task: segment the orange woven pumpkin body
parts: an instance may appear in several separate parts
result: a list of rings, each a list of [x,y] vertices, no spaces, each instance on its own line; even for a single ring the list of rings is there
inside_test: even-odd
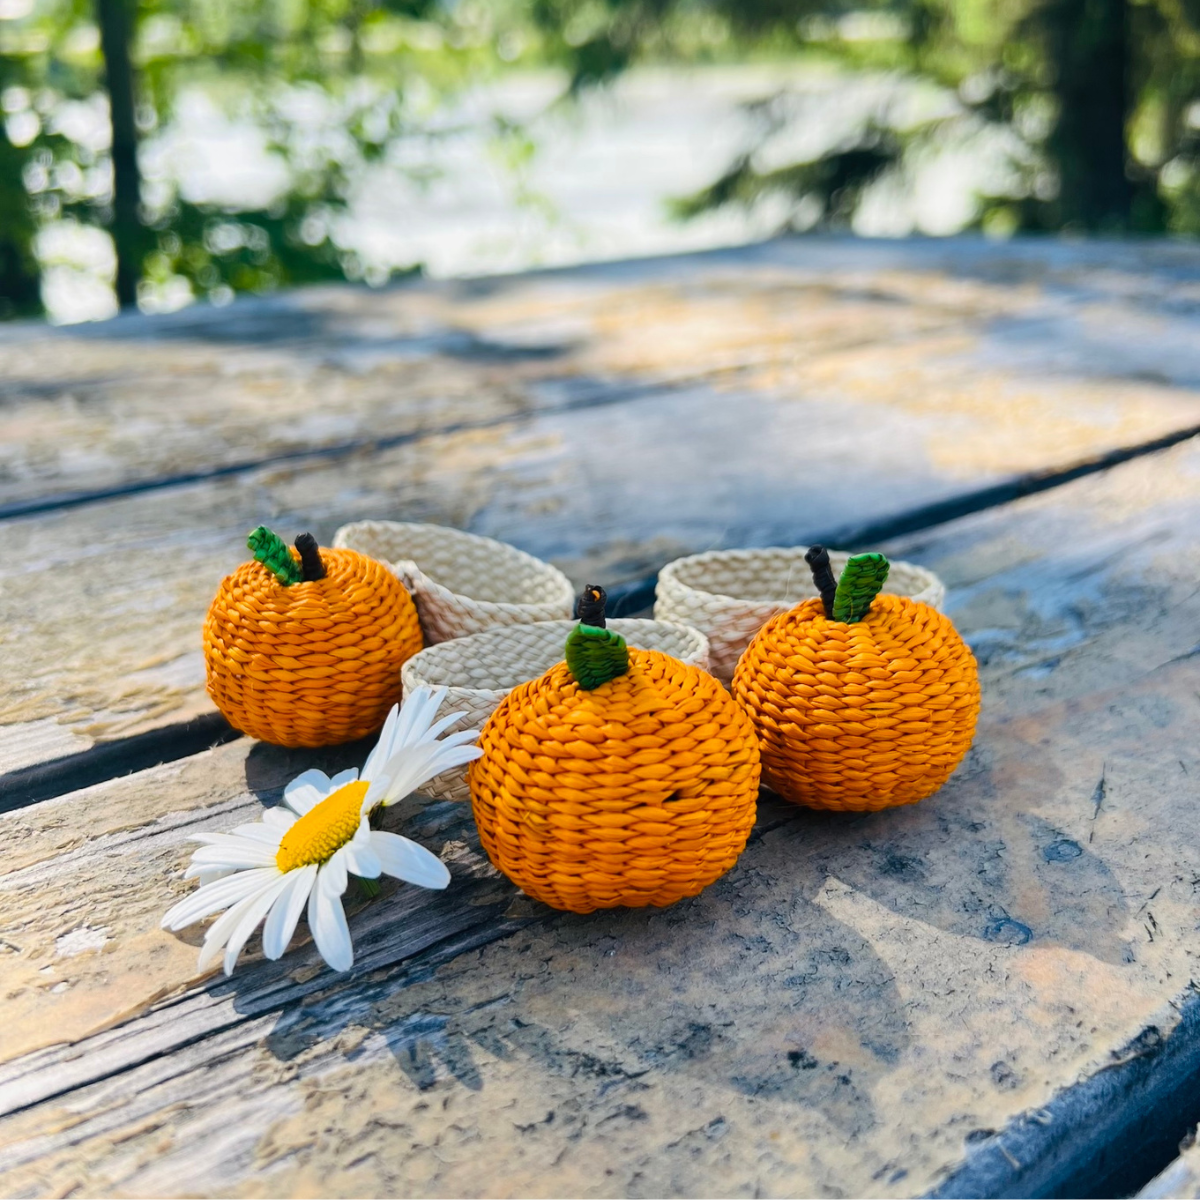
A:
[[[744,653],[733,676],[733,696],[749,713],[761,740],[764,783],[793,803],[824,809],[870,811],[921,801],[942,786],[970,748],[979,711],[980,693],[976,660],[947,617],[922,603],[887,594],[876,597],[865,619],[849,623],[827,619],[819,599],[810,600],[768,621]]]
[[[208,693],[231,725],[254,738],[285,746],[324,746],[354,740],[379,730],[390,708],[401,700],[400,667],[424,645],[416,608],[407,590],[383,564],[350,550],[322,549],[321,556],[327,571],[326,578],[285,586],[258,560],[245,563],[223,581],[207,615],[203,634]]]
[[[733,866],[754,824],[760,769],[758,746],[749,720],[710,674],[658,652],[631,649],[629,671],[589,691],[577,684],[564,663],[510,693],[486,723],[480,741],[484,756],[471,764],[469,775],[473,809],[483,846],[494,864],[527,893],[555,907],[582,913],[614,906],[666,905],[699,892]]]

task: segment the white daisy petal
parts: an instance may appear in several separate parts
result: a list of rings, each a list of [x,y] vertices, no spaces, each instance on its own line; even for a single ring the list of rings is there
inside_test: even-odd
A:
[[[261,822],[238,826],[233,830],[234,834],[252,841],[268,845],[277,850],[281,839],[281,831],[270,827]]]
[[[198,879],[203,886],[204,880],[217,872],[228,874],[244,869],[234,866],[219,866],[215,867],[209,864],[199,863],[192,861],[184,871],[183,880]]]
[[[201,947],[197,963],[197,971],[205,972],[222,956],[225,944],[242,911],[239,906],[234,906],[211,926]]]
[[[362,778],[374,782],[378,768],[382,766],[388,755],[393,733],[399,718],[399,705],[393,705],[388,715],[380,735],[375,746],[369,754],[362,771]]]
[[[421,739],[424,743],[438,739],[442,733],[463,716],[463,712],[456,712],[444,717],[429,728]],[[470,731],[476,737],[478,731]]]
[[[368,813],[379,804],[383,802],[383,798],[386,794],[391,781],[387,775],[382,775],[372,778],[363,799],[363,812]]]
[[[195,876],[201,887],[233,874],[235,869],[231,868],[217,868],[213,869],[206,869],[198,871]]]
[[[452,741],[459,735],[452,735],[444,741],[424,744],[401,750],[386,764],[385,771],[392,778],[382,802],[386,806],[396,803],[442,772],[464,764],[481,756],[482,751],[477,745],[467,745]],[[472,730],[471,737],[477,736]]]
[[[347,862],[347,847],[343,846],[332,855],[322,867],[320,873],[326,887],[332,892],[340,896],[345,891],[348,881]]]
[[[346,863],[348,871],[361,878],[372,879],[376,878],[382,873],[382,865],[368,839],[365,844],[358,844],[357,840],[345,846]]]
[[[481,757],[483,753],[482,748],[475,744],[457,745],[447,748],[444,743],[439,743],[439,756],[435,766],[438,773],[455,766],[464,765]]]
[[[250,868],[274,865],[276,856],[276,850],[261,844],[239,839],[237,844],[203,846],[193,853],[189,870],[200,867],[230,868]]]
[[[399,750],[390,758],[385,767],[385,773],[391,780],[384,794],[382,802],[386,806],[397,802],[415,790],[417,786],[438,772],[428,770],[437,756],[437,744],[408,746]]]
[[[318,803],[327,797],[333,789],[329,777],[323,772],[314,768],[306,771],[291,781],[284,789],[283,797],[284,803],[298,815],[303,815]]]
[[[238,902],[279,876],[277,868],[244,871],[207,883],[172,907],[162,918],[161,927],[170,930],[178,930],[204,919]]]
[[[220,956],[231,936],[238,928],[243,918],[261,897],[272,892],[281,879],[277,873],[274,878],[267,880],[220,916],[208,930],[199,956],[198,969],[205,970]]]
[[[227,976],[231,974],[238,958],[246,942],[271,908],[277,901],[287,882],[287,875],[284,875],[268,888],[245,903],[245,910],[230,936],[225,949],[224,962],[224,971]]]
[[[280,836],[290,828],[298,818],[296,814],[281,804],[276,807],[265,809],[262,815],[262,823],[279,832]]]
[[[389,715],[378,742],[368,758],[361,778],[372,781],[366,804],[395,802],[447,767],[427,756],[436,752],[440,735],[464,715],[458,711],[433,721],[448,691],[445,687],[434,688],[420,687],[411,692],[398,712],[394,708]],[[448,748],[477,740],[478,731],[470,730],[447,736],[440,745]],[[382,777],[393,775],[393,767],[405,774],[385,787]],[[381,794],[391,798],[380,801]]]
[[[349,970],[353,963],[353,947],[340,897],[340,891],[334,891],[323,882],[328,873],[328,864],[319,871],[316,883],[309,896],[308,909],[308,921],[314,940],[321,955],[332,968],[339,971]]]
[[[441,700],[441,696],[445,694],[443,689],[433,689],[423,686],[415,689],[405,696],[400,707],[398,719],[392,730],[391,747],[407,744],[413,735],[412,730],[426,728],[431,718],[430,702],[437,695],[437,702],[432,709],[434,713]]]
[[[447,693],[445,686],[433,688],[421,687],[415,689],[405,698],[393,736],[390,750],[393,754],[398,749],[418,743],[427,731]]]
[[[473,744],[477,742],[481,731],[477,729],[465,729],[438,739],[440,747],[445,750],[462,745]]]
[[[263,946],[266,957],[273,960],[280,958],[290,942],[300,915],[308,899],[319,869],[316,864],[308,864],[287,874],[284,888],[267,917],[263,932]]]
[[[244,840],[232,846],[208,846],[194,852],[184,874],[184,879],[192,879],[216,870],[237,870],[271,866],[275,864],[278,846]]]
[[[255,842],[254,838],[246,838],[236,831],[228,831],[217,833],[197,833],[190,836],[189,840],[205,846],[235,846]]]
[[[359,777],[359,771],[355,768],[350,768],[336,774],[330,782],[331,786],[331,793],[345,786],[350,783],[357,781]]]
[[[371,836],[371,848],[380,861],[383,872],[408,882],[432,889],[443,889],[449,884],[451,876],[444,864],[432,853],[407,838],[386,831],[372,831]]]

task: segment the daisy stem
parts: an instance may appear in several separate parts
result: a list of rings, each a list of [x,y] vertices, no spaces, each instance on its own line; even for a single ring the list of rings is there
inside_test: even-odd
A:
[[[375,879],[370,879],[359,877],[355,877],[360,891],[366,899],[373,899],[377,897],[381,894],[382,890],[381,884]]]

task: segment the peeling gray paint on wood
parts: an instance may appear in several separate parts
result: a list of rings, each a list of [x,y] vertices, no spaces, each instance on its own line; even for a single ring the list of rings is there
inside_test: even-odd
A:
[[[400,435],[549,408],[614,381],[743,380],[807,399],[861,400],[909,412],[943,410],[953,427],[997,402],[1011,413],[1041,401],[1042,435],[1054,436],[1044,401],[1054,402],[1067,424],[1152,424],[1175,389],[1196,389],[1194,290],[1200,254],[1190,245],[1057,244],[1039,240],[999,246],[971,239],[860,244],[838,239],[802,239],[722,252],[456,284],[417,284],[379,293],[342,287],[308,289],[223,310],[196,308],[166,317],[124,317],[97,327],[10,326],[0,337],[3,374],[1,504],[63,491],[101,488],[363,438]],[[1098,384],[1090,418],[1071,397],[1071,379]],[[1021,441],[997,429],[1010,457]],[[1104,393],[1121,398],[1123,413],[1107,409]]]
[[[1192,350],[1197,326],[1181,278],[1163,279],[1163,248],[1085,247],[1067,264],[1024,246],[923,242],[871,247],[822,241],[777,243],[736,252],[457,285],[422,284],[379,293],[343,288],[310,289],[219,311],[192,310],[166,317],[128,317],[96,327],[52,330],[33,325],[0,337],[5,399],[0,420],[5,459],[0,475],[0,504],[114,487],[356,441],[420,435],[463,424],[486,425],[604,399],[636,387],[708,383],[798,405],[818,428],[842,407],[865,408],[881,421],[927,427],[914,442],[958,477],[1042,467],[1071,441],[1078,455],[1141,439],[1195,420],[1200,372]],[[1174,276],[1200,273],[1200,252],[1183,244],[1174,248]]]
[[[559,563],[576,581],[636,579],[678,554],[719,545],[783,543],[958,494],[1019,471],[1052,467],[1200,421],[1194,293],[1200,254],[1193,246],[856,242],[791,240],[733,252],[390,292],[319,288],[257,302],[69,330],[0,331],[7,401],[0,409],[0,501],[34,499],[380,436],[428,435],[381,452],[351,451],[331,459],[278,463],[221,479],[5,522],[0,584],[0,637],[21,653],[0,655],[0,772],[207,712],[198,630],[218,580],[244,558],[244,533],[265,520],[291,536],[307,527],[327,541],[339,523],[368,516],[442,522],[503,538]],[[582,399],[604,405],[564,412]]]
[[[8,997],[12,1013],[62,1013],[63,1045],[32,1044],[0,1066],[0,1190],[16,1196],[65,1192],[267,1194],[916,1195],[937,1185],[982,1137],[1105,1065],[1149,1024],[1169,1036],[1176,1001],[1194,977],[1200,847],[1188,836],[1197,803],[1195,631],[1200,627],[1200,447],[1191,444],[889,547],[933,566],[951,585],[951,612],[980,654],[986,703],[975,748],[946,790],[912,809],[851,817],[803,812],[766,798],[757,833],[733,872],[697,899],[665,910],[558,916],[512,895],[479,866],[469,825],[435,828],[447,806],[430,812],[423,840],[458,842],[483,922],[449,931],[450,954],[439,953],[437,922],[455,911],[371,905],[353,918],[365,961],[349,981],[321,972],[305,950],[279,964],[252,963],[229,984],[192,979],[193,948],[154,930],[152,919],[173,897],[186,850],[171,843],[172,822],[222,821],[255,805],[244,744],[0,818],[19,855],[0,882],[0,937],[13,942],[29,989],[43,973],[73,987]],[[37,880],[69,880],[73,870],[102,898],[88,915],[58,882],[34,905]],[[119,983],[150,961],[163,964],[151,991],[118,1010]],[[125,896],[97,884],[128,853]],[[480,946],[502,911],[526,925]],[[89,838],[66,814],[86,804],[96,827]],[[271,765],[270,788],[301,763],[291,755]]]

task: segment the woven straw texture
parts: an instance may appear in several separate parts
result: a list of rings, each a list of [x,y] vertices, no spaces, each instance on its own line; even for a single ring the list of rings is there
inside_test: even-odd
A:
[[[387,563],[415,598],[427,646],[474,634],[499,625],[509,626],[572,617],[575,595],[569,579],[553,566],[502,542],[442,526],[375,521],[362,521],[344,526],[336,532],[333,545],[352,549]]]
[[[447,695],[439,710],[439,716],[461,711],[464,715],[447,730],[480,729],[512,688],[536,678],[563,661],[565,639],[575,626],[575,621],[555,621],[498,629],[430,647],[406,661],[401,674],[405,696],[418,686],[447,686]],[[606,624],[634,647],[661,652],[707,670],[709,646],[703,636],[693,629],[671,623],[638,619],[611,619]],[[463,802],[471,798],[465,767],[447,771],[422,786],[421,794]]]
[[[577,686],[563,662],[544,675],[513,690],[498,707],[480,735],[484,754],[469,767],[473,809],[481,840],[493,864],[530,895],[554,907],[582,913],[615,906],[665,905],[697,893],[733,866],[753,827],[760,770],[758,746],[748,717],[710,674],[658,652],[631,649],[629,671],[589,692]]]
[[[748,712],[760,736],[765,784],[788,800],[813,808],[870,811],[919,801],[940,788],[970,748],[979,710],[980,693],[976,661],[947,616],[905,597],[878,595],[865,619],[849,624],[826,619],[820,599],[810,600],[770,621],[749,645],[734,675],[732,695]]]
[[[817,594],[808,564],[804,561],[805,547],[715,551],[677,559],[659,572],[654,618],[693,625],[709,638],[712,673],[728,686],[739,658],[761,627],[774,616]],[[940,610],[945,600],[945,587],[933,573],[912,564],[892,561],[887,587],[891,593],[910,597]],[[835,578],[839,576],[850,555],[831,551],[830,560]]]
[[[223,581],[208,612],[203,637],[209,695],[233,726],[254,738],[285,746],[318,746],[335,744],[367,736],[381,727],[391,706],[400,700],[400,668],[423,644],[413,599],[384,564],[352,551],[321,549],[321,557],[328,573],[324,579],[284,587],[266,567],[255,560],[244,564]]]

